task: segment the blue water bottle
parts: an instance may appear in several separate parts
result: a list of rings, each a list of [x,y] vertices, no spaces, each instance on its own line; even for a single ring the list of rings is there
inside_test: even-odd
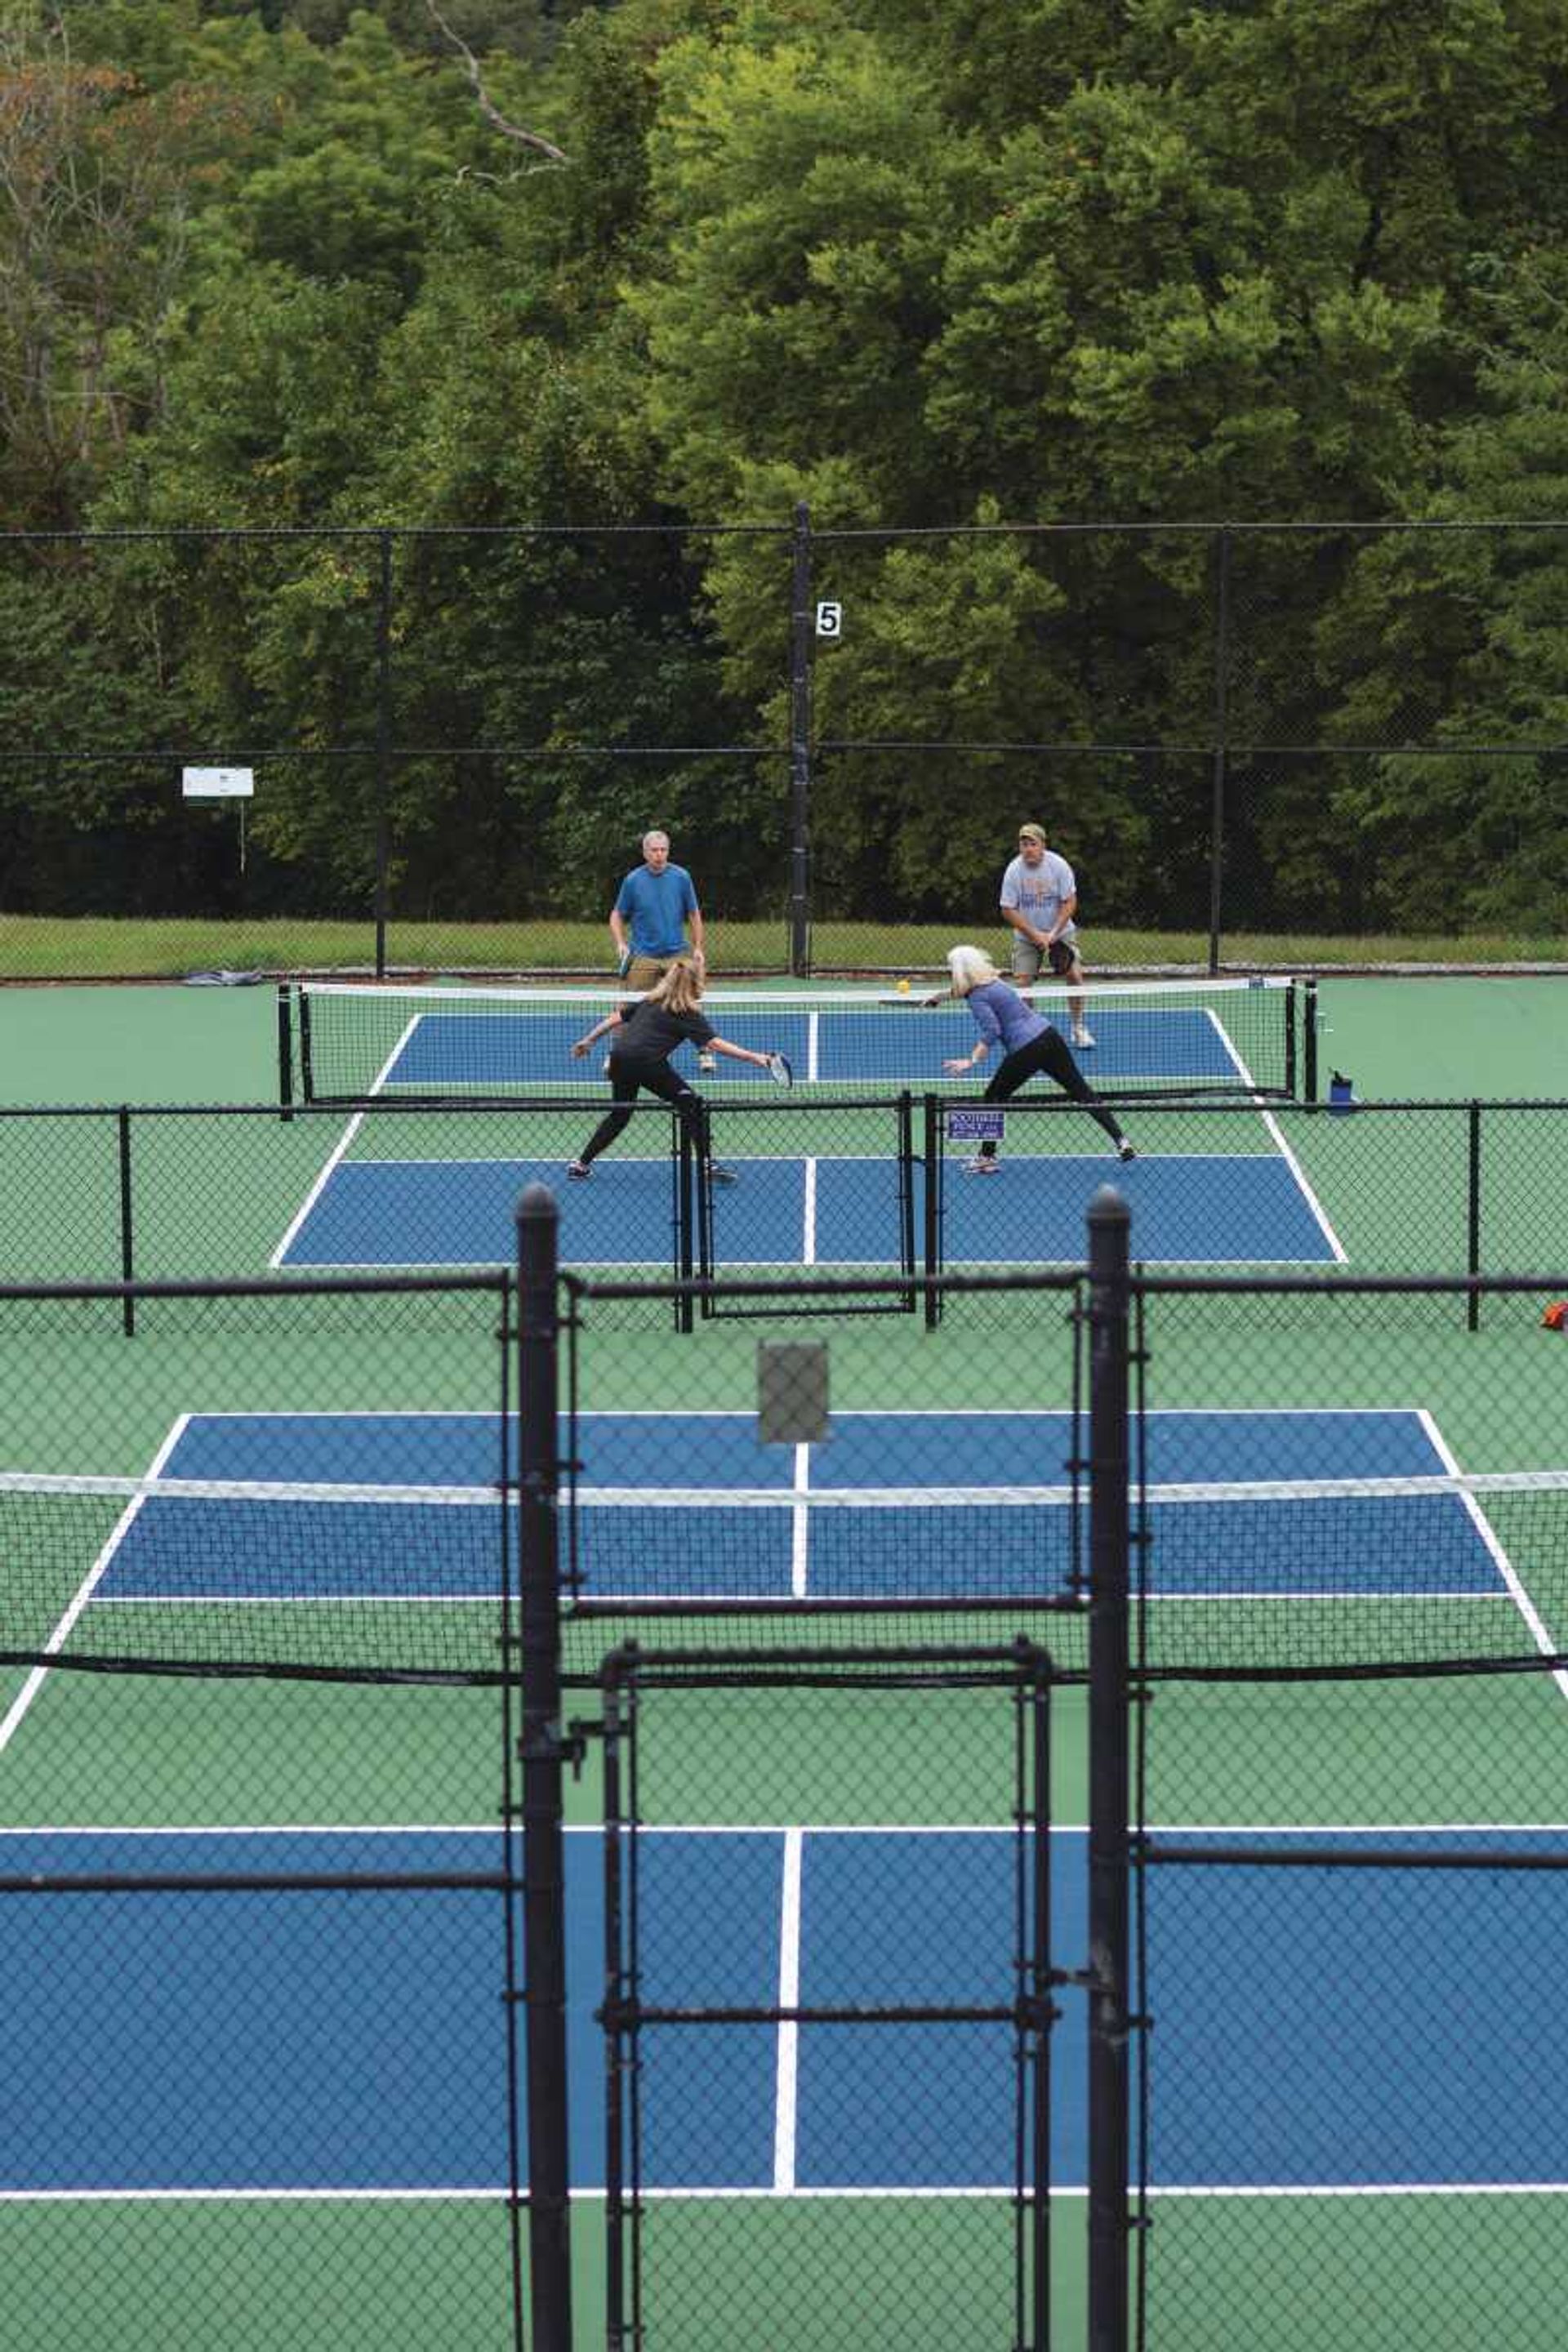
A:
[[[1352,1079],[1335,1070],[1331,1073],[1329,1094],[1329,1106],[1331,1112],[1346,1112],[1353,1107],[1353,1088]]]

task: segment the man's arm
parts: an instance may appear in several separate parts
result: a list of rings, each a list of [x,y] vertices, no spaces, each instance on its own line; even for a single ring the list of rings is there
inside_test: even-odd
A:
[[[1047,945],[1046,940],[1023,910],[1020,901],[1019,861],[1016,860],[1004,872],[998,903],[1004,919],[1009,926],[1043,950]]]
[[[1048,947],[1056,942],[1068,924],[1073,918],[1077,903],[1076,892],[1065,896],[1059,902],[1054,926],[1042,943]]]
[[[1036,944],[1043,948],[1049,944],[1046,936],[1034,926],[1020,909],[1004,903],[1001,910],[1007,924]]]
[[[629,940],[625,917],[627,910],[628,886],[626,881],[623,881],[608,917],[608,923],[617,960],[628,953]]]

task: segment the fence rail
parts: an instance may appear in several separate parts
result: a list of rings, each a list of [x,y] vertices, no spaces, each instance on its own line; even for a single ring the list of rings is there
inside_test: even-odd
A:
[[[1560,930],[1563,756],[1540,677],[1498,678],[1507,616],[1568,531],[1563,523],[1010,524],[936,531],[821,530],[805,509],[763,525],[0,533],[0,979],[62,970],[43,920],[188,921],[184,956],[243,969],[604,971],[608,905],[647,826],[662,824],[700,880],[718,966],[733,971],[908,971],[933,965],[955,933],[998,934],[997,886],[1023,816],[1041,818],[1077,870],[1090,964],[1252,961],[1245,937],[1378,940],[1393,934],[1552,941]],[[180,942],[132,933],[81,948],[81,976],[179,969]],[[249,814],[185,801],[181,771],[213,764],[254,771]]]

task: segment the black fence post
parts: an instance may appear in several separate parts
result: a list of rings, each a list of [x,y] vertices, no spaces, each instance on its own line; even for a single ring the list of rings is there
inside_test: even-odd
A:
[[[941,1289],[937,1278],[941,1272],[941,1244],[942,1160],[942,1147],[943,1120],[941,1105],[937,1097],[928,1094],[923,1097],[922,1133],[924,1189],[922,1231],[926,1328],[936,1329],[942,1317]]]
[[[809,886],[810,855],[812,578],[809,507],[803,501],[795,507],[793,532],[790,710],[790,820],[789,971],[795,977],[808,976],[811,963]]]
[[[1227,692],[1229,669],[1231,535],[1228,526],[1219,527],[1216,555],[1217,571],[1215,667],[1215,730],[1211,836],[1208,962],[1211,974],[1219,972],[1223,921],[1223,863],[1227,791],[1228,740]]]
[[[689,1127],[685,1119],[674,1118],[671,1129],[671,1148],[675,1164],[676,1272],[679,1286],[673,1312],[676,1331],[689,1334],[694,1328],[693,1294],[689,1287],[700,1262],[694,1251],[698,1172]],[[705,1276],[709,1270],[704,1263],[700,1268]]]
[[[1467,1270],[1473,1280],[1481,1274],[1481,1103],[1472,1099],[1468,1109],[1467,1234]],[[1467,1297],[1467,1328],[1473,1332],[1479,1328],[1480,1298],[1479,1291],[1472,1287]]]
[[[1109,1185],[1097,1192],[1089,1212],[1089,1836],[1088,2311],[1089,2352],[1125,2352],[1129,2343],[1129,2204],[1130,1746],[1131,1447],[1129,1423],[1129,1209],[1123,1197]]]
[[[377,980],[386,977],[387,875],[390,850],[391,746],[392,740],[391,666],[393,578],[393,533],[385,529],[379,534],[379,565],[375,731],[376,750],[375,793],[374,970]]]
[[[291,1120],[294,1094],[291,1009],[291,995],[289,982],[279,982],[277,992],[277,1025],[280,1116],[285,1122]]]
[[[530,2340],[533,2352],[571,2352],[572,2340],[563,1791],[564,1757],[561,1721],[561,1642],[559,1579],[558,1271],[559,1210],[549,1188],[534,1183],[524,1192],[518,1210],[519,1318],[519,1589],[521,1653],[521,1738],[526,2060],[529,2165]]]
[[[120,1232],[121,1280],[128,1285],[135,1281],[132,1169],[132,1112],[128,1106],[121,1106],[117,1117]],[[135,1336],[135,1303],[128,1292],[122,1302],[122,1324],[125,1336]]]

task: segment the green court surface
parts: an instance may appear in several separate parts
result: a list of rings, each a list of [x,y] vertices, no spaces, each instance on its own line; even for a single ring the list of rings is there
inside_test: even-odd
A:
[[[499,1836],[505,1722],[494,1690],[50,1672],[32,1695],[18,1666],[0,1674],[0,1822],[5,1829],[470,1831]],[[499,2199],[0,2198],[0,2263],[12,2280],[6,2337],[26,2352],[289,2343],[326,2328],[345,2352],[509,2342],[507,2226]],[[436,1304],[149,1307],[128,1339],[112,1307],[5,1308],[0,1470],[143,1476],[180,1414],[485,1413],[500,1394],[491,1300]],[[1147,1819],[1167,1830],[1568,1825],[1568,1699],[1546,1675],[1386,1683],[1163,1686],[1152,1706]],[[1186,2352],[1240,2342],[1361,2352],[1401,2342],[1452,2352],[1489,2339],[1488,2320],[1554,2277],[1563,2200],[1538,2189],[1318,2195],[1310,2184],[1154,2198],[1150,2345]],[[1464,1472],[1563,1468],[1568,1340],[1539,1328],[1539,1297],[1490,1300],[1476,1331],[1456,1302],[1153,1298],[1144,1335],[1152,1409],[1425,1412]],[[1007,2201],[978,2225],[972,2200],[864,2196],[658,2202],[649,2215],[650,2352],[729,2352],[743,2298],[786,2283],[787,2302],[751,2306],[752,2342],[950,2352],[942,2277],[985,2280],[973,2344],[1013,2343]],[[646,1759],[645,1814],[707,1832],[739,1825],[996,1827],[1008,1820],[1013,1759],[1002,1723],[961,1692],[894,1695],[837,1735],[803,1742],[784,1698],[735,1691],[668,1696],[668,1731]],[[955,1299],[936,1332],[908,1315],[776,1325],[716,1322],[679,1337],[661,1310],[586,1302],[575,1377],[585,1411],[751,1412],[756,1404],[758,1334],[826,1339],[835,1412],[1063,1410],[1075,1397],[1070,1297]],[[270,1103],[277,1034],[270,990],[53,988],[0,992],[0,1083],[5,1103]],[[1568,1097],[1563,981],[1325,981],[1321,1062],[1352,1076],[1360,1097]],[[159,1275],[258,1275],[344,1136],[345,1118],[153,1123],[136,1146],[139,1244]],[[1462,1271],[1464,1134],[1290,1114],[1281,1126],[1354,1271]],[[1326,1658],[1528,1651],[1522,1617],[1496,1595],[1447,1601],[1439,1620],[1357,1592],[1151,1603],[1151,1657],[1289,1658],[1310,1638]],[[7,1277],[115,1277],[113,1138],[0,1123],[8,1198]],[[1538,1274],[1568,1268],[1568,1205],[1552,1119],[1489,1147],[1500,1259]],[[1568,1496],[1499,1503],[1492,1523],[1548,1641],[1568,1644]],[[1072,1831],[1086,1820],[1084,1694],[1069,1685],[1052,1702],[1053,1821]],[[1053,2208],[1054,2300],[1061,2344],[1082,2341],[1082,2197],[1074,2182]],[[1144,1114],[1178,1139],[1152,1149],[1279,1150],[1259,1116]],[[600,2207],[578,2203],[579,2343],[601,2342]],[[457,1162],[491,1148],[458,1113],[417,1121],[421,1156]],[[1082,1622],[1031,1612],[1026,1630],[1080,1671]],[[1005,1641],[1016,1623],[1005,1614],[917,1623],[921,1633]],[[595,1749],[567,1799],[582,1829],[601,1818],[602,1777]],[[79,1186],[91,1246],[79,1264],[60,1207]],[[514,1120],[507,1151],[542,1156],[555,1129]],[[1018,1150],[1059,1152],[1068,1121],[1037,1120]],[[833,1150],[867,1147],[871,1123],[857,1111],[834,1131]],[[1515,2312],[1510,2342],[1547,2344],[1553,2323]],[[68,1549],[51,1568],[68,1598],[87,1564]],[[671,1475],[651,1451],[626,1483]],[[580,1687],[568,1711],[593,1714],[598,1693]],[[345,1156],[377,1155],[367,1129]]]

